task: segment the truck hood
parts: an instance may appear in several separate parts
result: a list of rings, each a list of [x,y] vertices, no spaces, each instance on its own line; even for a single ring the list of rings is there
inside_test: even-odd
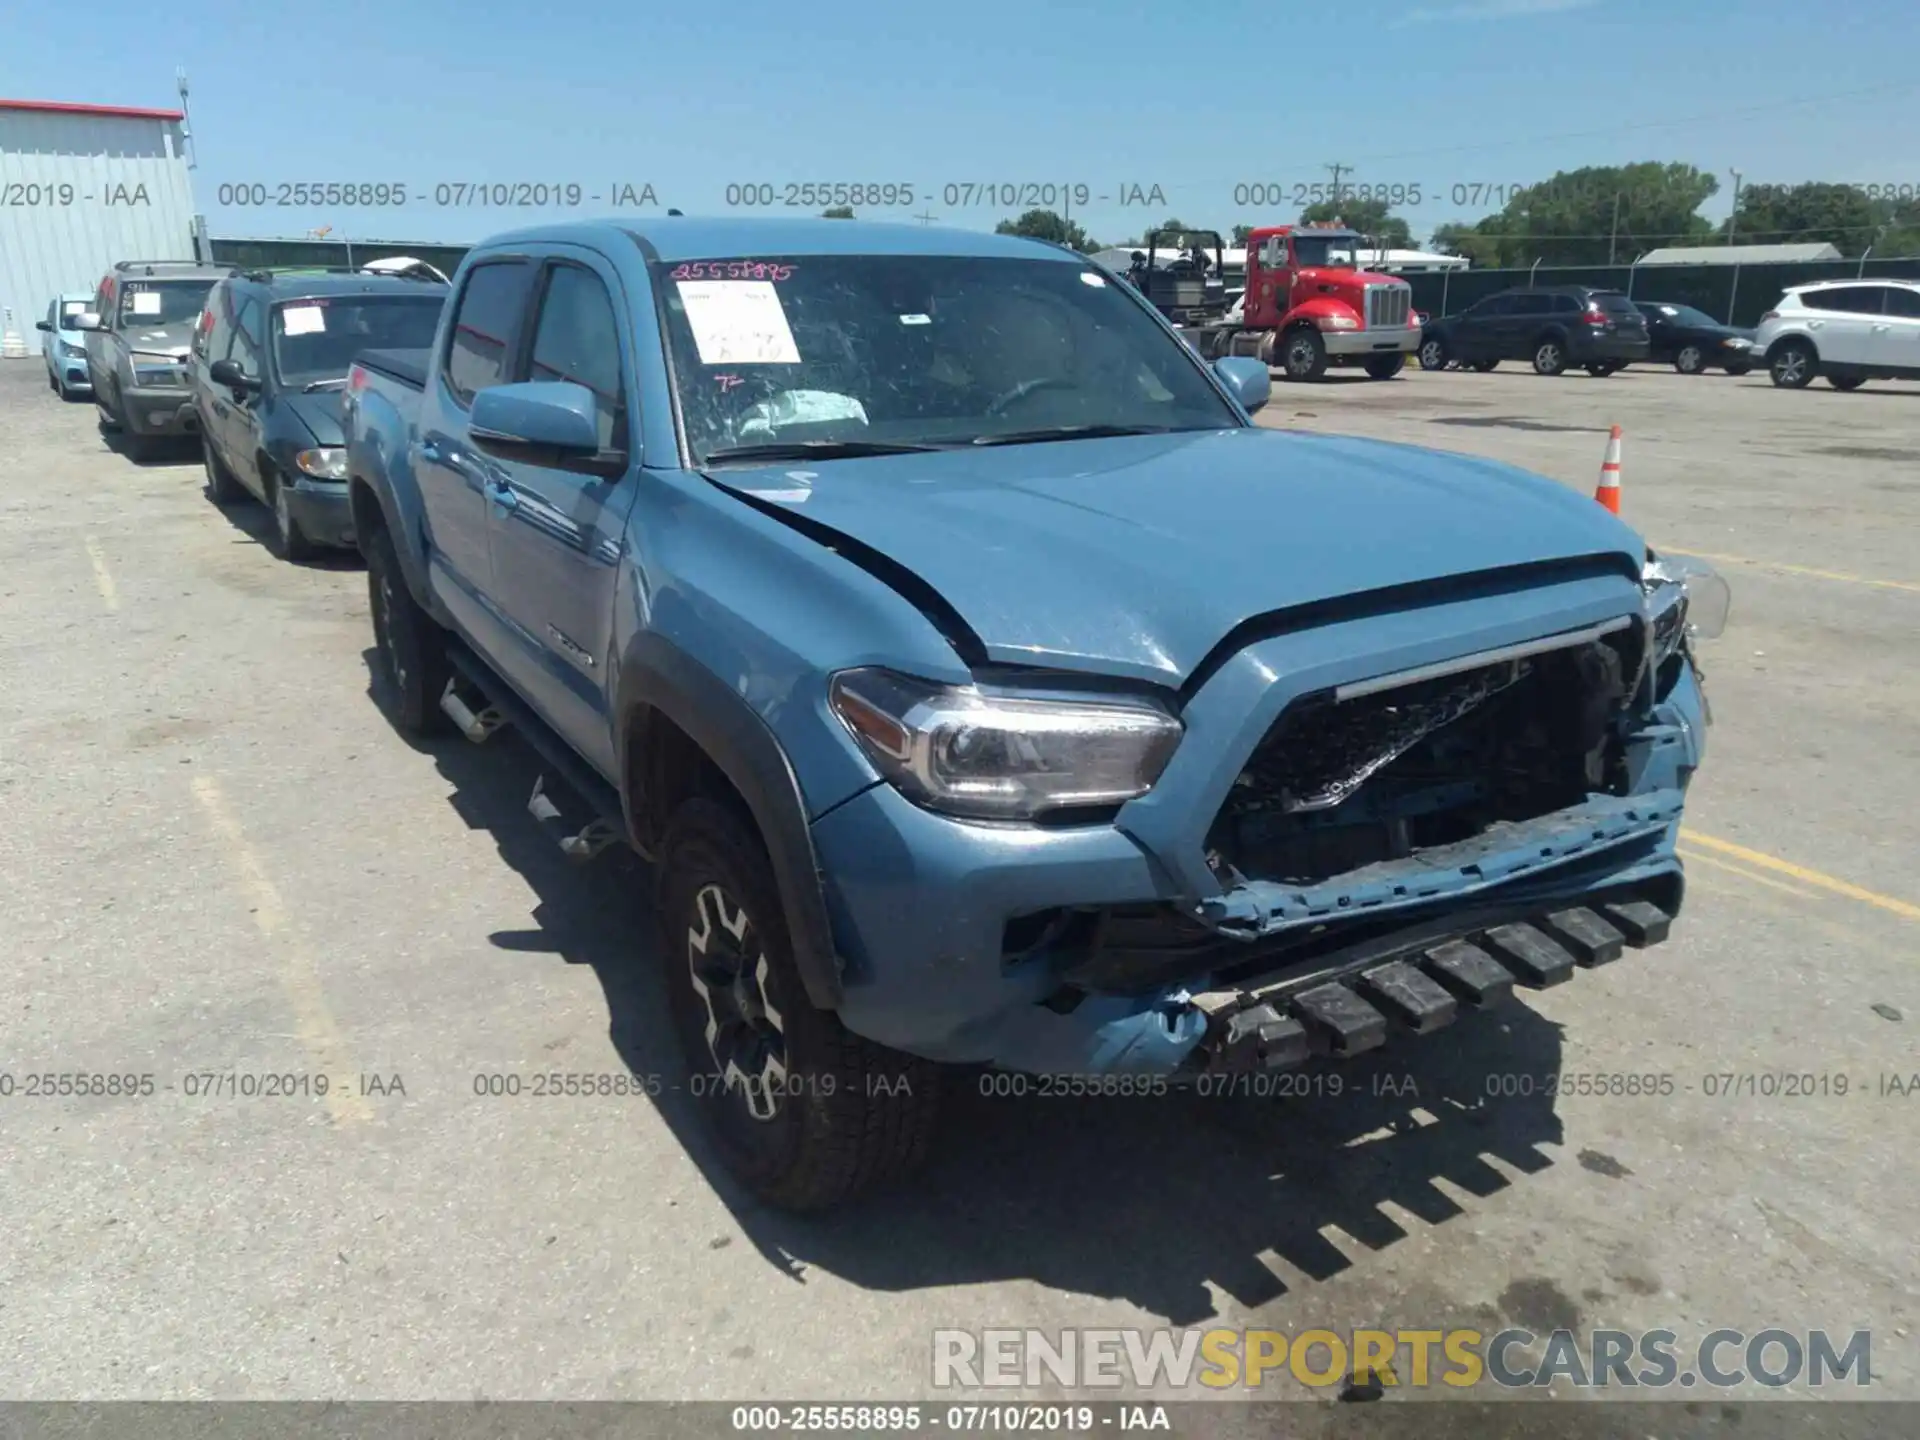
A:
[[[1403,276],[1341,267],[1304,267],[1297,273],[1300,279],[1319,283],[1360,287],[1372,284],[1406,283]]]
[[[708,479],[831,544],[836,531],[925,581],[960,615],[994,662],[1100,671],[1178,685],[1236,625],[1261,615],[1380,589],[1536,562],[1600,555],[1616,559],[1624,577],[1639,574],[1645,548],[1634,532],[1591,501],[1552,481],[1495,462],[1410,446],[1253,427],[1157,436],[1096,439],[806,463],[789,468],[715,469]]]

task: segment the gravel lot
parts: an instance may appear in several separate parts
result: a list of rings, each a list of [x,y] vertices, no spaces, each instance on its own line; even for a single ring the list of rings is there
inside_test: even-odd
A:
[[[1611,423],[1625,427],[1625,513],[1656,545],[1718,557],[1735,588],[1733,625],[1705,657],[1716,724],[1690,815],[1688,911],[1669,944],[1352,1071],[1340,1101],[954,1101],[944,1147],[922,1181],[826,1222],[802,1222],[753,1207],[723,1179],[671,1090],[652,1098],[482,1098],[475,1076],[675,1070],[648,943],[645,873],[621,855],[570,868],[523,814],[537,768],[515,738],[414,748],[370,701],[363,570],[352,559],[291,568],[267,552],[265,512],[206,501],[196,451],[136,466],[104,443],[90,406],[57,401],[37,360],[0,364],[0,713],[4,714],[0,1070],[153,1074],[150,1096],[1,1100],[0,1393],[15,1398],[898,1398],[930,1395],[931,1331],[945,1326],[1622,1327],[1873,1330],[1874,1394],[1920,1400],[1920,1096],[1881,1095],[1884,1076],[1920,1073],[1920,480],[1920,386],[1778,392],[1756,378],[1435,373],[1277,389],[1263,421],[1488,454],[1590,489]],[[1671,1096],[1488,1097],[1489,1075],[1672,1074]],[[324,1099],[190,1095],[196,1073],[328,1075]],[[1711,1074],[1820,1076],[1821,1095],[1708,1095]]]

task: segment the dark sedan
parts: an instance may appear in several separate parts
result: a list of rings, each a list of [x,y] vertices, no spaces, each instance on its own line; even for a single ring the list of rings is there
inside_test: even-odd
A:
[[[1694,307],[1666,302],[1636,299],[1633,303],[1646,316],[1651,360],[1672,364],[1682,374],[1698,374],[1717,366],[1731,375],[1741,375],[1753,368],[1752,347],[1754,331],[1725,325]]]

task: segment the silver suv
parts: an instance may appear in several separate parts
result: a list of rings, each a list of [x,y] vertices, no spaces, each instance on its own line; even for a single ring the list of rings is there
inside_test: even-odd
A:
[[[186,362],[193,333],[213,284],[232,273],[232,267],[188,261],[121,261],[101,279],[90,310],[77,328],[85,332],[89,376],[103,428],[123,432],[123,448],[133,459],[143,458],[160,438],[197,434],[198,423],[187,380]]]
[[[1822,374],[1835,389],[1854,390],[1871,378],[1920,379],[1920,280],[1859,280],[1810,283],[1788,288],[1775,308],[1764,314],[1755,334],[1753,352],[1764,357],[1775,386],[1800,389]]]

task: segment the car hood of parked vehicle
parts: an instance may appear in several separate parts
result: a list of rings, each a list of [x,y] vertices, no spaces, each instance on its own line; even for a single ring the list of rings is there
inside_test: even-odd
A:
[[[282,394],[281,402],[310,432],[317,446],[340,446],[346,442],[341,410],[342,392],[338,387],[309,393],[293,390]]]
[[[919,577],[953,607],[997,663],[1074,667],[1177,684],[1238,624],[1258,616],[1365,592],[1538,562],[1594,556],[1614,559],[1624,577],[1638,575],[1646,550],[1632,530],[1588,499],[1548,479],[1493,461],[1387,442],[1253,428],[1000,446],[813,462],[781,468],[715,468],[708,478],[829,543],[836,531]]]

